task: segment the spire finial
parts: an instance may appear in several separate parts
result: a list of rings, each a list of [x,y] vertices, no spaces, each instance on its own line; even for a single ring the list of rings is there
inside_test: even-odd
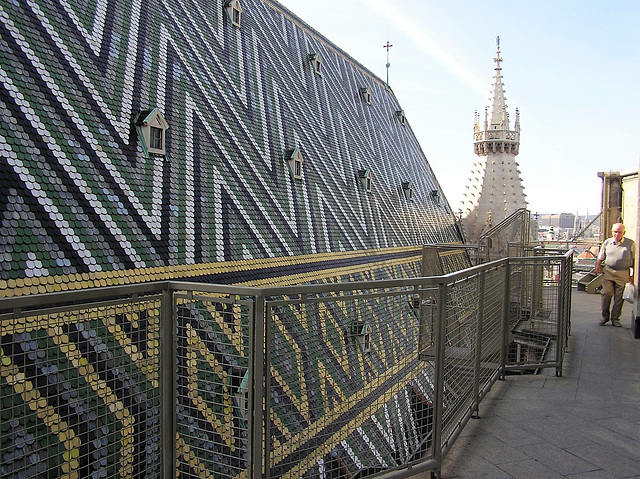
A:
[[[387,76],[386,87],[388,90],[389,86],[389,69],[390,65],[389,58],[389,49],[394,46],[393,45],[392,46],[388,40],[384,46],[383,44],[383,48],[386,48],[387,52],[387,59],[386,68]]]
[[[496,64],[496,70],[500,70],[501,68],[500,62],[502,62],[503,61],[500,55],[500,38],[498,35],[496,38],[497,51],[496,54],[496,58],[494,58],[494,60]]]

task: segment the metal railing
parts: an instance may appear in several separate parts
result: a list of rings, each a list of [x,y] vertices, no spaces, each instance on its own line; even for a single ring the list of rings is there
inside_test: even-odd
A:
[[[478,239],[478,262],[489,262],[498,259],[510,256],[524,256],[523,250],[531,241],[531,213],[525,208],[520,208],[512,213],[496,225],[491,228],[480,235]],[[516,254],[513,253],[518,249]]]
[[[162,477],[347,477],[386,474],[401,478],[428,470],[438,471],[445,455],[494,382],[507,372],[553,367],[559,375],[570,322],[571,253],[506,259],[443,276],[400,280],[269,288],[256,288],[168,282],[0,300],[2,330],[0,385],[2,406],[0,451],[2,477]]]

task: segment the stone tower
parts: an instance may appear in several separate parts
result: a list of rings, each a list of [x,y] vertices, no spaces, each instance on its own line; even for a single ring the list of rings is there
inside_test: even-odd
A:
[[[462,222],[467,242],[475,243],[483,232],[496,225],[517,210],[527,206],[522,182],[515,157],[519,153],[520,133],[519,115],[517,108],[514,127],[510,129],[505,93],[503,85],[499,38],[498,36],[493,92],[491,105],[485,109],[483,125],[477,110],[475,115],[474,136],[474,150],[479,160],[474,164],[462,204]]]

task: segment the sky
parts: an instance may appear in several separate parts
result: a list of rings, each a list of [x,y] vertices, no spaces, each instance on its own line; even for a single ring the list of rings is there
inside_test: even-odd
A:
[[[389,49],[389,82],[453,210],[458,212],[476,156],[473,152],[474,111],[482,113],[489,103],[495,71],[496,37],[500,37],[503,80],[512,129],[517,107],[520,113],[521,133],[520,152],[517,156],[529,209],[533,213],[560,213],[597,214],[601,208],[601,182],[597,172],[638,170],[640,159],[640,0],[504,0],[402,0],[344,0],[338,1],[281,0],[280,3],[380,78],[386,81],[386,42],[394,46]]]

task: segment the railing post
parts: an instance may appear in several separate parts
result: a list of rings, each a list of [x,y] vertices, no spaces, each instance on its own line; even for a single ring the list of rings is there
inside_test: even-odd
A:
[[[161,413],[161,436],[162,466],[162,478],[167,479],[176,478],[176,390],[177,386],[176,381],[176,321],[173,291],[166,285],[162,295],[160,326],[160,364],[159,377]]]
[[[269,474],[269,458],[270,450],[268,442],[268,421],[265,421],[265,408],[269,407],[268,400],[264,402],[264,388],[267,383],[265,369],[269,369],[265,364],[265,299],[261,294],[255,297],[253,314],[250,315],[249,320],[250,341],[249,362],[251,368],[250,379],[249,403],[250,419],[248,432],[250,449],[248,456],[248,474],[250,479],[267,478]]]
[[[262,365],[262,397],[264,398],[261,404],[263,431],[264,431],[263,440],[263,457],[264,465],[262,475],[259,479],[270,479],[270,468],[271,462],[270,458],[271,452],[271,434],[270,430],[271,422],[271,388],[272,341],[271,324],[272,320],[271,311],[268,307],[267,302],[263,300],[264,305],[261,310],[263,314],[262,322],[263,326],[263,336],[264,350]]]
[[[502,321],[502,333],[501,362],[501,376],[504,380],[508,353],[509,341],[508,333],[509,325],[510,305],[511,271],[511,260],[508,260],[505,264],[505,280],[504,299]]]
[[[436,477],[439,477],[442,464],[442,445],[444,389],[444,372],[446,360],[446,331],[447,309],[447,284],[444,282],[439,285],[437,332],[436,338],[435,371],[434,400],[433,449],[433,457],[437,465]]]
[[[563,319],[564,301],[564,290],[563,286],[564,282],[564,261],[562,257],[559,264],[560,269],[558,277],[558,303],[556,306],[557,310],[556,314],[558,319],[557,323],[556,338],[557,336],[556,345],[556,376],[560,376],[562,371],[561,365],[562,363],[562,357],[564,345],[564,323]]]
[[[481,365],[483,334],[484,313],[486,273],[484,269],[480,272],[479,281],[479,300],[477,318],[476,350],[475,367],[473,392],[474,396],[474,408],[477,416],[479,412],[480,395],[479,390]]]
[[[572,293],[572,281],[573,259],[573,254],[572,252],[566,260],[565,273],[565,283],[564,288],[565,294],[564,298],[565,302],[565,313],[564,317],[565,327],[565,345],[568,349],[568,338],[570,334],[571,330],[571,315]]]
[[[562,366],[565,343],[565,336],[566,332],[565,325],[566,320],[565,307],[565,298],[566,290],[565,286],[566,280],[565,273],[566,261],[566,257],[561,257],[559,264],[560,264],[560,271],[558,276],[559,280],[558,285],[558,293],[557,316],[558,318],[556,336],[557,334],[556,347],[556,376],[560,377],[562,374]]]

